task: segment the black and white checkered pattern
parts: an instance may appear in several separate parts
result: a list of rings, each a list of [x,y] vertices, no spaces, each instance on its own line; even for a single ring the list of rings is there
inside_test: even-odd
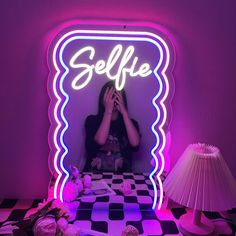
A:
[[[149,178],[147,174],[129,173],[120,174],[108,173],[96,174],[86,173],[82,173],[82,179],[85,174],[90,174],[93,180],[103,180],[115,191],[116,195],[107,196],[101,197],[97,197],[86,199],[81,199],[81,201],[79,209],[104,209],[115,210],[132,209],[138,210],[151,209],[153,200],[153,187]],[[132,188],[132,193],[126,196],[120,191],[120,187],[124,180],[130,183]]]
[[[153,194],[152,185],[147,174],[129,173],[122,174],[106,173],[98,174],[84,173],[80,176],[82,177],[86,174],[90,174],[93,180],[97,180],[101,179],[106,181],[109,185],[116,193],[116,195],[93,198],[93,197],[81,200],[80,204],[77,210],[76,217],[74,223],[83,229],[90,229],[108,234],[114,236],[120,236],[122,231],[126,225],[133,225],[139,230],[139,234],[151,236],[158,235],[182,235],[178,229],[178,224],[179,218],[189,210],[173,204],[169,210],[164,208],[160,211],[155,212],[151,210]],[[5,222],[18,220],[28,216],[31,210],[36,207],[40,200],[2,200],[0,203],[0,226]],[[229,223],[218,213],[204,213],[205,217],[213,220],[219,234],[224,235],[235,235],[236,231],[236,227],[233,223]],[[119,188],[124,179],[130,182],[132,186],[132,193],[126,197],[120,192]]]

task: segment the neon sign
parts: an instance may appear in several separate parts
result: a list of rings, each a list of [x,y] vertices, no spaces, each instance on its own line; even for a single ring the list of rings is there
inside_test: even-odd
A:
[[[144,31],[127,31],[95,30],[69,30],[59,37],[55,38],[51,45],[49,52],[48,59],[50,70],[48,88],[51,99],[51,104],[49,110],[51,114],[51,127],[49,136],[54,169],[57,174],[57,178],[54,188],[54,198],[58,198],[63,202],[63,190],[69,175],[65,167],[64,161],[69,151],[67,146],[64,140],[64,136],[68,129],[69,123],[64,111],[70,102],[70,91],[71,87],[74,91],[83,89],[92,81],[94,74],[104,76],[110,80],[114,80],[117,91],[125,87],[127,78],[132,79],[132,77],[139,79],[146,78],[147,82],[151,78],[156,80],[159,88],[152,100],[153,107],[156,109],[156,118],[153,122],[151,129],[157,141],[151,151],[151,154],[155,161],[155,166],[149,176],[153,186],[154,192],[154,199],[152,209],[156,208],[160,209],[163,198],[163,189],[162,182],[160,177],[164,169],[165,163],[163,152],[166,142],[166,136],[163,128],[167,120],[167,111],[165,103],[168,97],[170,88],[167,76],[167,72],[170,66],[170,52],[169,47],[165,41],[160,35]],[[155,59],[150,61],[149,53],[140,55],[138,52],[143,47],[148,47]],[[159,197],[158,199],[157,188],[155,180],[159,183]],[[97,52],[104,43],[104,50],[98,54]]]
[[[121,61],[118,67],[117,73],[115,75],[111,75],[112,68],[116,65],[118,60],[121,55],[123,49],[122,45],[118,44],[112,50],[106,63],[105,60],[99,60],[94,64],[90,65],[85,63],[83,64],[75,64],[76,60],[78,60],[79,56],[84,53],[89,52],[89,60],[93,59],[95,54],[95,50],[92,46],[87,46],[77,51],[71,58],[70,63],[71,68],[81,68],[85,69],[75,77],[72,82],[72,87],[76,90],[82,89],[89,83],[93,76],[93,69],[98,75],[104,74],[111,80],[115,80],[115,85],[117,90],[121,90],[124,88],[126,79],[126,73],[131,77],[137,77],[135,76],[145,77],[149,76],[152,72],[150,69],[150,65],[147,63],[142,64],[136,72],[135,69],[138,59],[138,57],[134,57],[131,65],[127,68],[125,67],[126,65],[132,57],[134,53],[135,49],[133,46],[129,46],[125,51],[121,59]],[[87,74],[85,81],[80,84],[77,83]]]

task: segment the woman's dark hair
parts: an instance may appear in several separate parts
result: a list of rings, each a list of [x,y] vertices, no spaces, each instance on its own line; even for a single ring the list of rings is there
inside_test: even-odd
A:
[[[106,83],[102,88],[99,95],[98,108],[98,116],[101,117],[102,117],[105,110],[105,108],[103,102],[104,95],[107,88],[111,88],[111,87],[115,88],[115,85],[113,81],[110,81]],[[121,90],[121,92],[126,109],[128,109],[127,102],[126,94],[124,90],[125,89]],[[121,118],[121,114],[119,114],[119,118],[117,119]]]

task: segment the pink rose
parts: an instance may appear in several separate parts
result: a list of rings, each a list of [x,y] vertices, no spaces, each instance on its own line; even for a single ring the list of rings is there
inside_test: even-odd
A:
[[[54,218],[50,216],[46,216],[39,218],[35,223],[33,229],[34,235],[37,236],[55,236],[57,227],[57,224]]]
[[[131,194],[132,192],[131,184],[127,181],[124,181],[121,185],[120,187],[120,191],[125,195]]]
[[[70,181],[68,181],[65,186],[64,190],[64,194],[63,195],[64,199],[66,202],[70,202],[76,200],[76,199],[78,196],[78,186],[74,183]]]

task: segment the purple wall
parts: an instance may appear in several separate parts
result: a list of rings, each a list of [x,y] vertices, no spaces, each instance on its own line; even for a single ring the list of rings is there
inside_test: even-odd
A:
[[[236,161],[235,157],[236,149],[235,141],[236,125],[234,121],[236,94],[235,70],[236,66],[236,5],[234,0],[222,1],[180,1],[170,0],[164,1],[152,0],[146,1],[126,0],[114,1],[79,0],[73,1],[33,1],[0,1],[1,43],[0,47],[1,59],[1,84],[0,88],[1,106],[0,175],[0,197],[35,198],[45,197],[48,183],[50,176],[47,165],[47,161],[49,150],[47,139],[49,124],[47,112],[49,101],[46,88],[48,71],[46,61],[46,55],[51,33],[54,28],[63,23],[75,19],[103,19],[147,21],[163,25],[168,30],[176,50],[176,64],[174,70],[175,86],[175,93],[173,103],[173,119],[171,128],[172,140],[170,151],[172,164],[176,161],[187,145],[193,142],[205,142],[218,146],[221,150],[235,177],[236,175]]]

